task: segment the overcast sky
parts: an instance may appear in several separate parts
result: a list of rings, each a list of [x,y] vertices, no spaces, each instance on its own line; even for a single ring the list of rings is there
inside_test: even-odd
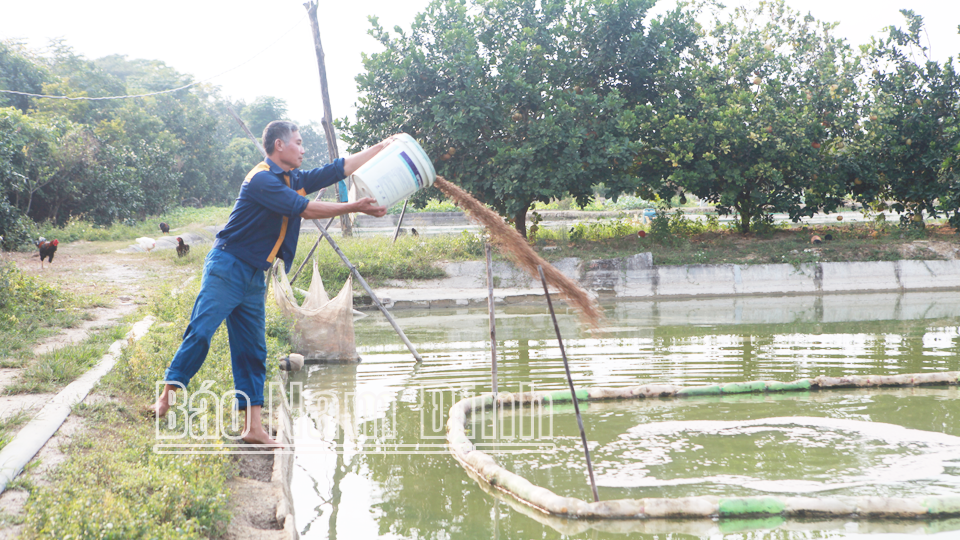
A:
[[[224,96],[249,101],[260,95],[271,95],[287,100],[291,119],[300,122],[319,121],[322,116],[318,71],[310,29],[301,0],[165,0],[161,2],[142,2],[127,0],[51,0],[30,2],[6,0],[0,11],[0,39],[23,39],[30,48],[43,48],[51,38],[62,38],[88,60],[116,53],[131,58],[158,59],[179,71],[220,86]],[[428,0],[355,0],[351,2],[321,2],[320,23],[334,117],[352,116],[357,98],[354,77],[362,71],[361,54],[379,51],[379,44],[367,34],[369,15],[377,15],[385,29],[399,25],[408,30],[414,15],[428,5]],[[837,32],[855,45],[866,42],[886,25],[904,25],[899,9],[909,7],[925,18],[934,57],[941,60],[960,55],[960,36],[956,33],[960,18],[960,2],[945,0],[787,0],[796,9],[813,14],[817,18],[840,23]],[[752,0],[727,0],[728,6]]]

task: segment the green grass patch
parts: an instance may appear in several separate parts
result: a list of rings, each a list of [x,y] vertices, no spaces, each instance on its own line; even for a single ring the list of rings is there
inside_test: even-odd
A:
[[[0,263],[0,361],[7,363],[9,358],[21,358],[29,354],[33,347],[40,339],[56,333],[61,329],[76,326],[85,315],[77,309],[84,304],[85,299],[68,296],[55,287],[44,282],[37,277],[28,276],[22,272],[11,262]]]
[[[74,413],[87,419],[91,429],[75,437],[64,451],[68,457],[51,475],[52,484],[45,486],[28,485],[31,495],[25,509],[23,538],[200,539],[221,535],[229,521],[227,480],[234,467],[231,457],[205,455],[183,456],[156,454],[152,448],[155,443],[153,422],[145,420],[130,406],[115,401],[92,406],[78,406]]]
[[[693,220],[677,213],[656,219],[651,223],[641,223],[626,217],[601,219],[580,223],[568,228],[539,230],[531,242],[546,260],[556,260],[566,257],[577,257],[583,259],[607,259],[625,257],[644,252],[651,252],[656,265],[731,264],[772,264],[783,263],[799,265],[804,263],[890,261],[907,259],[924,260],[939,260],[947,257],[922,243],[942,242],[957,243],[956,231],[948,226],[932,224],[921,230],[903,230],[897,227],[865,223],[808,226],[802,227],[772,226],[759,233],[741,234],[707,216],[707,220]],[[820,245],[812,242],[814,235],[821,239]],[[637,232],[643,230],[646,237],[638,237]]]
[[[144,221],[133,220],[104,227],[79,219],[73,219],[59,227],[51,223],[39,224],[34,236],[42,236],[49,239],[58,239],[62,244],[80,240],[91,241],[112,241],[129,240],[141,237],[157,237],[162,235],[158,225],[162,222],[168,223],[174,236],[173,229],[225,224],[233,207],[208,207],[202,208],[180,207],[158,216],[149,216]]]
[[[446,275],[437,262],[478,259],[483,256],[483,241],[480,235],[465,232],[457,235],[444,235],[425,237],[404,236],[397,239],[395,244],[390,236],[336,238],[336,242],[347,257],[371,286],[389,279],[433,279]],[[325,289],[334,296],[346,281],[350,271],[326,240],[322,240],[315,254]],[[316,241],[317,236],[303,235],[300,240],[291,273],[295,272]],[[305,289],[309,286],[312,270],[309,264],[294,285]],[[354,289],[359,292],[363,289],[358,283],[354,283]]]
[[[5,394],[11,394],[55,392],[85,373],[96,365],[114,342],[124,337],[130,328],[125,325],[117,325],[94,334],[81,343],[72,345],[67,345],[39,356],[26,365],[19,380],[3,389]]]
[[[435,199],[430,199],[423,208],[416,208],[411,204],[407,205],[406,213],[444,212],[462,212],[462,210],[451,201]],[[403,202],[400,202],[388,208],[388,214],[400,214],[403,210]]]

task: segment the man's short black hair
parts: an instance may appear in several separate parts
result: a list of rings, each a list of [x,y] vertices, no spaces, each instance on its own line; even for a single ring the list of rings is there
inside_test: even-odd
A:
[[[262,138],[263,140],[264,149],[268,155],[273,153],[275,149],[275,143],[277,139],[281,139],[284,143],[288,143],[293,132],[298,132],[298,126],[292,122],[286,121],[271,121],[264,129]]]

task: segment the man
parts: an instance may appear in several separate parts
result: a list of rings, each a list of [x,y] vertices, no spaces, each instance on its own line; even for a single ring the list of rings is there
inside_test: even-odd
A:
[[[234,380],[240,409],[246,409],[242,439],[249,443],[273,445],[277,444],[263,428],[261,417],[266,368],[265,315],[266,270],[270,269],[276,257],[282,259],[288,272],[294,258],[300,231],[300,219],[323,219],[358,211],[378,218],[386,214],[387,207],[377,206],[374,198],[364,198],[351,203],[308,202],[304,195],[335,183],[350,175],[390,143],[388,139],[361,152],[309,171],[299,170],[305,152],[296,124],[274,120],[263,131],[263,145],[269,157],[248,173],[225,228],[220,232],[205,261],[202,284],[183,341],[164,375],[165,387],[150,409],[157,417],[163,417],[169,410],[175,391],[186,386],[205,360],[213,334],[225,319],[227,324]]]

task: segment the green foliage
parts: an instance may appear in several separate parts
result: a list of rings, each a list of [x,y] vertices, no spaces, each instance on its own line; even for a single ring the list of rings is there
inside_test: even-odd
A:
[[[960,155],[960,79],[951,59],[941,64],[930,59],[924,43],[922,18],[909,10],[901,10],[907,21],[907,29],[889,27],[887,37],[873,41],[866,51],[871,73],[867,86],[868,96],[866,132],[861,148],[862,174],[850,179],[849,187],[858,200],[869,202],[880,200],[892,201],[891,208],[901,214],[901,224],[908,226],[922,226],[924,214],[935,217],[942,211],[956,227],[960,223],[960,174],[953,163]]]
[[[655,203],[638,196],[630,195],[621,195],[616,200],[610,199],[600,199],[596,197],[591,198],[587,204],[579,209],[587,211],[616,211],[639,210],[653,207]],[[571,210],[577,207],[576,201],[570,198],[563,199],[555,199],[548,202],[537,202],[532,206],[531,210]]]
[[[285,100],[270,96],[259,96],[251,103],[244,105],[240,111],[240,115],[244,122],[254,135],[260,137],[264,129],[271,121],[280,120],[285,120],[287,117],[287,105]]]
[[[429,199],[418,208],[408,204],[406,213],[433,212],[439,212],[443,213],[456,212],[461,212],[462,210],[450,201],[438,199]],[[399,202],[388,209],[388,214],[400,214],[403,208],[403,202]]]
[[[585,241],[598,241],[607,240],[612,238],[631,237],[635,237],[637,233],[641,228],[639,224],[628,221],[624,216],[613,219],[606,219],[602,218],[596,221],[590,222],[578,222],[569,230],[569,237],[570,241],[575,243]]]
[[[5,94],[0,97],[0,109],[0,200],[36,222],[52,221],[60,226],[77,217],[101,225],[146,218],[183,204],[199,206],[231,203],[247,171],[262,158],[224,109],[232,105],[258,121],[285,112],[286,105],[280,98],[262,97],[247,107],[221,99],[216,88],[199,84],[185,91],[134,99],[92,101],[12,98]],[[159,61],[131,60],[117,54],[89,62],[60,40],[53,43],[49,57],[39,58],[14,42],[0,42],[0,87],[54,95],[86,97],[134,94],[182,87],[192,79]],[[309,125],[302,128],[313,160],[319,161],[327,154],[321,131]]]
[[[512,221],[519,232],[526,235],[525,216],[532,203],[571,196],[582,206],[591,198],[594,184],[603,181],[611,195],[637,190],[637,179],[626,171],[637,148],[640,128],[635,110],[639,104],[659,103],[658,81],[695,39],[688,21],[674,12],[645,24],[644,19],[653,1],[629,0],[623,2],[550,0],[542,2],[477,0],[473,1],[435,0],[414,22],[409,36],[399,29],[394,37],[373,20],[372,34],[386,50],[364,57],[365,72],[357,78],[361,95],[356,124],[340,123],[340,130],[354,146],[364,146],[399,130],[412,134],[435,160],[436,170]],[[414,199],[419,203],[437,195],[436,190],[425,190]]]
[[[833,211],[841,202],[845,179],[839,166],[844,150],[844,140],[852,135],[857,125],[857,79],[860,69],[848,46],[831,35],[831,26],[791,11],[782,0],[761,3],[756,9],[735,8],[729,21],[718,21],[702,42],[702,48],[678,72],[675,97],[660,107],[647,107],[642,118],[650,137],[637,158],[634,171],[639,175],[664,178],[666,190],[688,191],[713,204],[721,214],[737,213],[741,232],[748,232],[756,217],[784,211],[795,221],[819,211]]]
[[[20,43],[9,40],[2,40],[0,44],[0,89],[9,89],[27,93],[38,94],[42,92],[42,84],[49,75],[39,61]],[[0,93],[0,107],[14,107],[25,113],[31,108],[32,98],[25,96],[4,93]]]
[[[30,237],[29,233],[31,224],[27,218],[15,207],[7,202],[5,198],[0,197],[0,235],[3,239],[0,243],[0,251],[11,250],[23,245],[28,244]]]

